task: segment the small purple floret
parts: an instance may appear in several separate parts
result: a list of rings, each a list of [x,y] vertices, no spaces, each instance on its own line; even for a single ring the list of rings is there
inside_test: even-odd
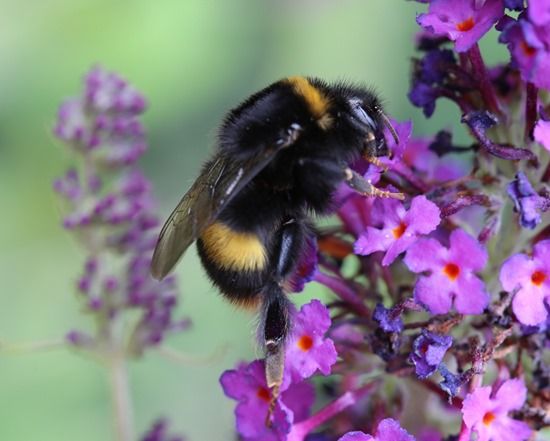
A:
[[[543,198],[536,193],[526,176],[523,172],[518,172],[515,177],[515,178],[507,187],[508,194],[514,203],[514,210],[520,214],[520,224],[525,228],[534,229],[541,221],[539,210],[544,204]]]
[[[447,248],[435,239],[422,239],[415,243],[407,252],[404,261],[411,271],[418,273],[429,272],[429,275],[420,275],[414,288],[414,296],[417,302],[422,303],[432,314],[441,314],[449,312],[454,304],[457,311],[463,314],[479,314],[484,310],[489,301],[489,296],[481,279],[476,276],[475,272],[483,269],[487,263],[488,255],[484,247],[476,240],[459,228],[451,233],[449,240],[451,246]]]
[[[504,381],[495,394],[491,387],[479,387],[465,397],[462,408],[464,423],[468,429],[476,433],[478,441],[499,440],[506,440],[513,439],[519,441],[526,441],[531,435],[532,431],[525,422],[516,420],[508,416],[508,412],[520,409],[523,405],[526,399],[527,390],[522,380],[518,379]]]
[[[465,52],[478,42],[481,37],[490,30],[493,26],[504,15],[504,6],[502,0],[487,0],[478,7],[479,2],[472,0],[458,2],[455,0],[431,0],[428,13],[418,15],[417,20],[418,24],[429,30],[434,34],[440,36],[445,36],[455,42],[455,48],[457,52]]]
[[[436,371],[443,359],[446,352],[452,345],[452,337],[447,335],[442,335],[431,332],[423,328],[421,335],[414,340],[413,347],[413,351],[409,357],[414,364],[416,373],[419,378],[426,378]]]
[[[386,332],[401,332],[403,329],[403,322],[400,316],[400,313],[396,311],[392,308],[388,309],[381,304],[377,304],[374,311],[373,315],[373,319],[379,323],[381,329]]]
[[[332,365],[336,362],[337,354],[333,341],[329,338],[324,337],[331,325],[331,321],[328,309],[318,300],[312,300],[309,304],[303,305],[299,312],[294,316],[292,334],[288,339],[286,354],[286,367],[294,383],[311,376],[317,369],[324,375],[330,375]]]
[[[504,289],[511,293],[517,290],[512,303],[513,312],[523,325],[536,326],[546,321],[548,314],[548,305],[550,305],[550,240],[539,241],[534,247],[532,257],[522,254],[516,254],[508,258],[503,264],[500,271],[500,281]]]
[[[433,231],[440,224],[440,211],[438,207],[424,196],[413,197],[409,210],[405,208],[401,202],[391,199],[377,199],[373,205],[373,215],[380,223],[375,227],[370,227],[359,237],[354,246],[355,253],[361,255],[368,255],[377,251],[386,251],[381,265],[388,266],[403,252],[413,245],[420,237]]]

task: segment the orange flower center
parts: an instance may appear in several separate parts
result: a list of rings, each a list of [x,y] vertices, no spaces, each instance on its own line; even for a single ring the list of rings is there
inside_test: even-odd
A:
[[[421,353],[425,355],[428,352],[429,346],[428,342],[424,342],[419,348]]]
[[[402,222],[396,227],[392,229],[392,233],[395,239],[398,239],[403,235],[407,228],[407,226],[406,224]]]
[[[310,350],[313,346],[313,340],[310,336],[306,335],[304,335],[299,338],[297,345],[301,350],[305,352]]]
[[[271,398],[270,397],[270,392],[267,388],[263,387],[259,387],[257,391],[257,397],[266,402],[270,402]]]
[[[453,263],[449,263],[445,265],[443,269],[443,273],[452,281],[456,280],[460,273],[460,267],[457,265]]]
[[[536,49],[531,46],[529,46],[527,42],[523,41],[520,42],[520,47],[526,56],[532,56],[536,54]]]
[[[494,421],[496,417],[494,413],[490,412],[486,412],[484,415],[482,420],[484,425],[488,426],[489,425]]]
[[[532,283],[537,286],[541,286],[544,282],[546,280],[547,276],[543,271],[537,270],[532,274],[531,279]]]
[[[470,30],[474,27],[475,23],[473,18],[471,17],[470,17],[465,20],[461,22],[459,22],[456,26],[457,31],[465,32]]]

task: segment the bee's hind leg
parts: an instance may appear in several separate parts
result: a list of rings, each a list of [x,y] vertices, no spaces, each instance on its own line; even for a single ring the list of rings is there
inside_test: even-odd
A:
[[[283,379],[285,358],[285,343],[291,328],[291,304],[286,295],[283,288],[285,279],[293,270],[302,250],[306,231],[304,223],[300,220],[290,219],[281,226],[272,258],[273,264],[273,270],[271,278],[262,291],[261,329],[264,340],[265,354],[265,369],[267,386],[271,391],[271,401],[266,423],[269,425]]]

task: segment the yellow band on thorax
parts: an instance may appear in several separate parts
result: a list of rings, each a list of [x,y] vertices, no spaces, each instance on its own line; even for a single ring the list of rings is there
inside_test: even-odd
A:
[[[312,114],[323,129],[327,129],[332,123],[332,119],[328,112],[330,104],[329,100],[318,88],[311,84],[307,78],[299,76],[291,76],[293,77],[288,77],[286,81],[291,85],[295,93],[303,98]]]

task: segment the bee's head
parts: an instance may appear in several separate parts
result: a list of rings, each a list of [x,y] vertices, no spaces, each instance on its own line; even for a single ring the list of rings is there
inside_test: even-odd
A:
[[[396,132],[389,120],[382,110],[381,106],[375,101],[357,97],[353,97],[348,100],[355,126],[361,129],[364,134],[364,145],[363,156],[376,157],[391,155],[384,134],[384,126],[388,129],[398,145],[399,140]]]

